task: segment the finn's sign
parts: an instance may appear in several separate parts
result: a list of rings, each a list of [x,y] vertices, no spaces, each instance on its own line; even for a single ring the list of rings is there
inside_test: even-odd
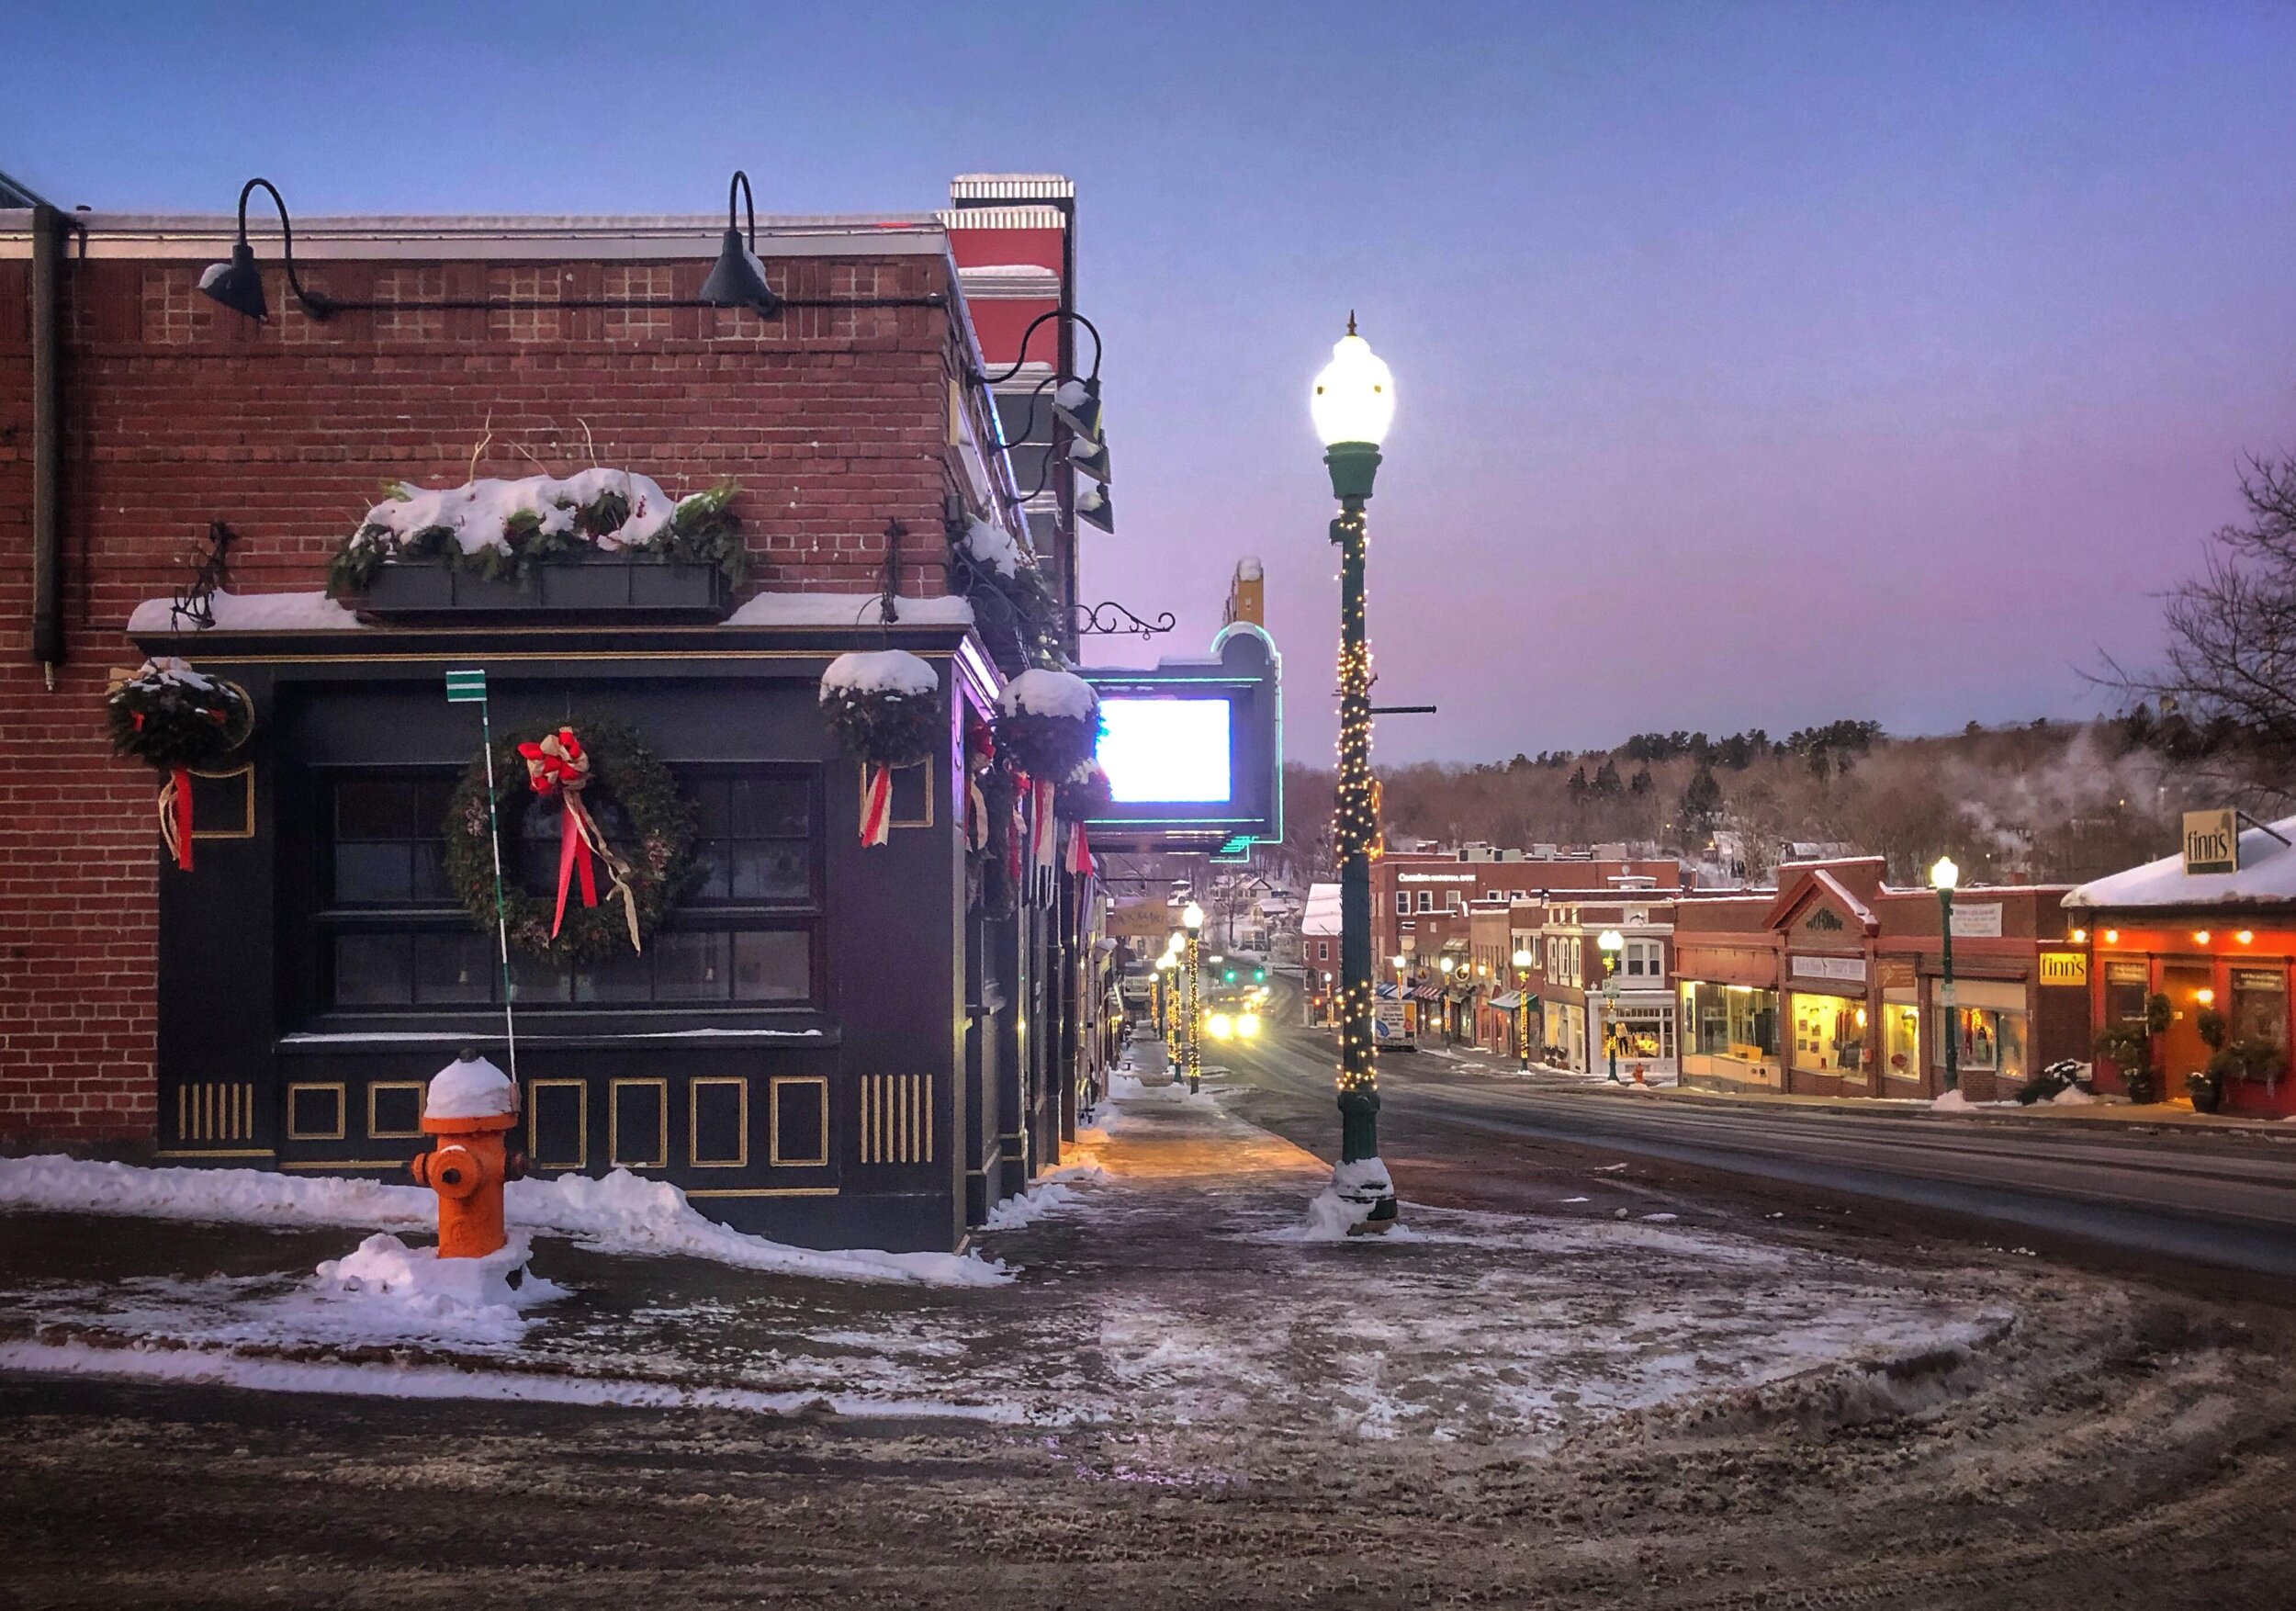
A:
[[[2188,875],[2233,873],[2239,871],[2239,834],[2237,814],[2234,809],[2187,811],[2182,816],[2184,873]]]

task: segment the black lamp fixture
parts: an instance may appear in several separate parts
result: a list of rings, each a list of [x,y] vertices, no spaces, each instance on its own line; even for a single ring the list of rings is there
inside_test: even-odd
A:
[[[1086,434],[1072,434],[1066,455],[1077,473],[1106,482],[1111,480],[1109,455],[1106,442]]]
[[[762,264],[756,254],[754,200],[746,173],[737,169],[729,185],[728,222],[719,257],[700,290],[700,300],[715,307],[749,307],[764,317],[778,312],[782,302],[765,281]],[[737,198],[747,208],[748,236],[746,244],[735,220]]]
[[[1087,483],[1078,493],[1074,509],[1078,518],[1104,532],[1112,534],[1114,529],[1112,505],[1108,487]]]
[[[290,291],[308,317],[322,322],[336,310],[337,303],[302,287],[292,256],[292,231],[287,211],[278,189],[264,178],[257,177],[246,181],[239,198],[237,212],[237,236],[230,262],[209,265],[198,282],[200,290],[221,306],[260,321],[267,321],[268,309],[259,269],[248,239],[247,210],[250,196],[259,186],[270,196],[279,214],[283,238],[283,253]]]
[[[1055,417],[1071,431],[1080,436],[1098,439],[1101,434],[1101,401],[1097,373],[1085,379],[1064,378],[1052,390],[1052,407]]]

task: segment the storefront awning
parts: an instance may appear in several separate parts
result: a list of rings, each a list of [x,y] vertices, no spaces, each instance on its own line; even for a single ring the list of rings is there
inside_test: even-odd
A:
[[[1524,1002],[1521,991],[1510,990],[1502,992],[1491,997],[1490,1004],[1493,1009],[1512,1012],[1520,1008]]]
[[[1422,986],[1412,990],[1412,998],[1427,1002],[1440,1001],[1443,992],[1437,987]]]

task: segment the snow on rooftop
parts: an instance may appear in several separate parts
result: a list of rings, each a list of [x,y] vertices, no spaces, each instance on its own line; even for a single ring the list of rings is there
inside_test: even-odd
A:
[[[297,631],[356,629],[362,625],[351,611],[321,592],[296,592],[238,594],[219,591],[208,600],[214,629]],[[174,597],[142,600],[134,609],[127,624],[128,632],[135,635],[208,629],[182,613]]]
[[[1316,883],[1311,884],[1300,926],[1302,933],[1322,936],[1339,934],[1341,930],[1341,886],[1335,883]]]
[[[728,615],[726,625],[747,626],[845,626],[878,625],[881,599],[878,593],[764,592],[750,599]],[[930,598],[895,597],[896,625],[972,625],[974,618],[971,603],[960,595]]]
[[[820,694],[825,701],[836,691],[929,694],[939,690],[939,675],[929,662],[904,650],[891,650],[848,652],[832,660],[820,680]]]
[[[2238,873],[2187,874],[2180,852],[2079,885],[2063,898],[2065,907],[2115,908],[2175,907],[2296,901],[2296,851],[2282,840],[2296,838],[2296,815],[2263,827],[2247,828],[2239,836]]]

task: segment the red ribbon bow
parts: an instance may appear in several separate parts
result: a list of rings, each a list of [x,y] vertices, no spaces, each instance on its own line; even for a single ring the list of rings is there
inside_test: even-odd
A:
[[[517,748],[527,767],[531,791],[543,796],[557,795],[561,803],[561,845],[556,904],[551,937],[555,939],[561,929],[570,884],[578,870],[584,907],[597,907],[592,843],[598,832],[580,797],[590,780],[591,763],[572,728],[564,727],[537,742],[521,743]]]

